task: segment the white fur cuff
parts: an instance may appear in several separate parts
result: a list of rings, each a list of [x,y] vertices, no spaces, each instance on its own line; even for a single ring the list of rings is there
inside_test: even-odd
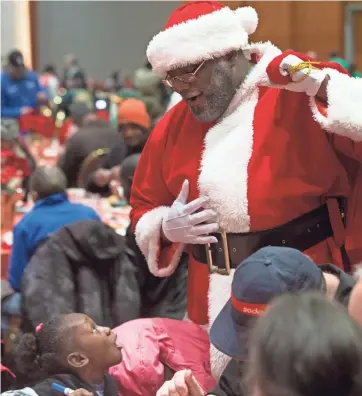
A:
[[[362,79],[353,78],[332,69],[323,69],[329,74],[330,78],[327,88],[328,101],[327,116],[322,115],[318,109],[314,98],[311,98],[311,107],[316,121],[324,128],[328,131],[344,136],[348,137],[355,141],[362,141]]]
[[[160,277],[166,277],[171,275],[175,270],[178,264],[184,248],[184,244],[179,244],[173,256],[165,268],[159,268],[159,259],[158,261],[160,246],[160,242],[162,222],[163,219],[171,208],[163,206],[162,207],[158,207],[144,214],[137,223],[135,233],[136,241],[147,261],[150,272],[155,276]]]

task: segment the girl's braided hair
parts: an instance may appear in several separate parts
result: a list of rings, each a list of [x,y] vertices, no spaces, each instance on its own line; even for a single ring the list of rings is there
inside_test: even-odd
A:
[[[23,336],[15,351],[16,374],[22,378],[24,383],[29,384],[38,382],[49,376],[69,372],[63,361],[62,357],[67,350],[66,345],[69,345],[70,336],[69,331],[69,325],[65,319],[65,315],[63,315],[52,319],[43,325],[36,334],[28,333]]]

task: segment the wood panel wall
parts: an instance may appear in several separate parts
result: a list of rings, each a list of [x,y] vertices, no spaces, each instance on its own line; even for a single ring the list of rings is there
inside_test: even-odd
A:
[[[355,50],[355,62],[359,71],[362,72],[362,12],[357,12],[359,13],[355,13],[354,20],[354,24]]]
[[[234,9],[241,6],[252,6],[258,12],[259,18],[259,25],[256,32],[250,37],[254,41],[265,41],[269,40],[283,50],[288,49],[293,49],[297,51],[304,52],[312,50],[316,52],[320,60],[327,59],[328,53],[333,50],[340,50],[343,56],[344,24],[344,1],[243,1],[225,1],[223,3]]]
[[[38,57],[37,36],[37,26],[38,22],[37,15],[37,0],[32,0],[29,2],[29,6],[30,28],[30,39],[32,58],[32,67],[33,69],[37,69],[39,65],[38,64]]]

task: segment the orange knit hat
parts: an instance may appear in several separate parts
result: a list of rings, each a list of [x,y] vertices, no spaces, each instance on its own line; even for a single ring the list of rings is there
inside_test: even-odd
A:
[[[143,101],[134,98],[130,98],[121,102],[119,106],[118,113],[118,125],[130,123],[135,124],[147,129],[151,128],[151,120],[147,110],[146,106]]]

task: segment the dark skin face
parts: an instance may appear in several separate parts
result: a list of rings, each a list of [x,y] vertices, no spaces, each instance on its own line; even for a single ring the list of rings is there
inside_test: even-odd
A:
[[[88,383],[95,384],[103,383],[104,377],[104,373],[111,367],[120,363],[122,359],[121,348],[116,344],[117,339],[116,335],[108,328],[97,326],[88,316],[81,314],[72,314],[67,316],[67,320],[71,320],[72,332],[72,341],[69,347],[71,352],[68,351],[64,357],[68,366],[84,380]]]
[[[8,65],[7,70],[12,79],[16,80],[20,80],[24,78],[26,72],[26,68],[24,67],[16,67],[12,65]]]
[[[181,95],[188,105],[193,115],[199,120],[203,122],[212,122],[218,120],[226,111],[236,91],[240,86],[250,69],[250,63],[240,51],[238,52],[233,52],[222,57],[206,61],[202,67],[196,73],[193,81],[187,83],[177,80],[173,80],[173,89]],[[191,73],[195,71],[200,64],[195,65],[191,65],[173,70],[168,73],[168,77],[181,77],[187,73]]]
[[[145,142],[146,138],[146,134],[144,130],[140,127],[134,124],[124,124],[119,127],[121,134],[122,135],[124,140],[129,147],[136,147],[140,146]]]

